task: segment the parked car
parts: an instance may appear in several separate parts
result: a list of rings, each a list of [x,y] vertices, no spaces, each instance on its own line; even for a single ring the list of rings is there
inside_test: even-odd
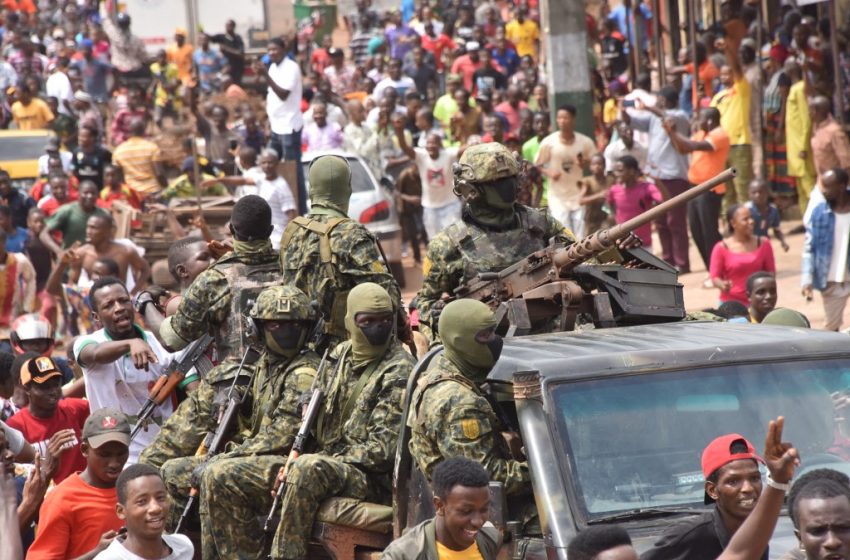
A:
[[[365,225],[377,238],[383,251],[392,274],[403,289],[405,282],[401,259],[402,245],[402,233],[392,194],[374,175],[360,156],[339,151],[306,152],[302,158],[305,180],[309,181],[309,166],[315,158],[324,155],[336,155],[344,158],[350,163],[352,174],[352,195],[349,207],[349,216]]]

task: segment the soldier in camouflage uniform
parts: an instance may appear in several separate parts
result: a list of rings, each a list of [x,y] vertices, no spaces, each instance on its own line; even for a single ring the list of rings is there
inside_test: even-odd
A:
[[[394,334],[395,301],[384,288],[373,283],[362,283],[350,291],[344,320],[351,339],[336,346],[331,353],[335,366],[320,374],[319,384],[327,393],[315,429],[318,451],[314,454],[303,455],[291,464],[282,500],[281,519],[271,550],[274,559],[302,559],[306,554],[308,540],[317,510],[324,499],[336,496],[350,497],[387,505],[391,504],[391,478],[401,419],[403,394],[414,363],[412,357],[404,350]]]
[[[500,271],[549,244],[551,237],[557,242],[567,244],[575,241],[573,234],[543,209],[534,209],[516,203],[519,167],[518,160],[500,143],[486,143],[469,147],[461,156],[455,171],[455,192],[465,200],[461,221],[449,226],[430,241],[423,265],[423,285],[417,296],[421,332],[433,340],[437,334],[431,323],[436,323],[444,292],[452,296],[453,290],[479,273]]]
[[[314,160],[309,170],[311,209],[308,215],[294,219],[287,226],[281,239],[280,262],[283,283],[295,285],[312,299],[318,301],[324,318],[328,342],[332,347],[346,338],[344,319],[347,294],[355,286],[363,282],[373,282],[382,286],[390,295],[399,312],[403,314],[398,284],[383,263],[376,239],[366,227],[347,216],[351,192],[351,170],[347,160],[338,156],[323,156]]]
[[[221,558],[261,558],[263,554],[263,533],[257,523],[257,516],[267,512],[271,502],[270,492],[271,482],[284,461],[283,455],[288,453],[301,421],[299,402],[301,395],[310,390],[319,362],[319,357],[305,346],[308,336],[315,327],[316,313],[306,295],[296,288],[288,286],[274,286],[262,290],[249,314],[257,326],[258,335],[265,349],[256,364],[257,372],[250,390],[250,417],[241,419],[239,426],[245,426],[232,437],[224,452],[209,459],[200,475],[200,515],[203,558],[210,560]],[[163,465],[162,472],[169,494],[179,507],[171,508],[176,517],[182,510],[192,484],[193,471],[206,457],[189,456],[170,460]]]
[[[177,409],[165,424],[155,440],[140,456],[140,461],[160,468],[166,460],[194,454],[209,429],[214,429],[213,406],[217,385],[227,387],[227,379],[232,379],[247,348],[244,317],[248,300],[255,299],[263,288],[278,282],[280,268],[269,238],[272,230],[271,210],[266,201],[258,196],[250,195],[240,199],[234,206],[230,227],[234,237],[234,248],[196,278],[182,297],[176,313],[163,321],[160,330],[162,342],[172,350],[179,350],[209,331],[214,337],[219,364],[207,374],[199,386]],[[253,365],[247,362],[242,372],[248,374]]]
[[[496,324],[494,315],[484,303],[475,300],[461,299],[449,303],[442,312],[439,321],[439,334],[445,346],[444,353],[435,358],[413,392],[407,423],[411,430],[409,449],[419,468],[430,481],[435,467],[446,458],[463,456],[478,462],[487,470],[490,480],[502,482],[512,505],[518,503],[516,497],[531,493],[528,463],[513,458],[501,433],[509,428],[503,425],[490,403],[479,388],[501,353],[502,339],[495,332]]]

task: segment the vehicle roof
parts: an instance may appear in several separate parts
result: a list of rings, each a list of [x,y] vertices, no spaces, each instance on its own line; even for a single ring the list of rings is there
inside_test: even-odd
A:
[[[616,373],[632,370],[683,368],[733,362],[755,362],[779,358],[794,359],[835,356],[850,357],[850,335],[809,329],[764,325],[684,321],[671,323],[622,327],[505,338],[502,355],[488,377],[495,380],[512,381],[514,371],[539,371],[543,378],[555,380],[578,378],[591,374]]]
[[[317,150],[304,153],[302,156],[302,163],[309,162],[321,156],[334,155],[349,159],[363,160],[359,155],[341,150]]]

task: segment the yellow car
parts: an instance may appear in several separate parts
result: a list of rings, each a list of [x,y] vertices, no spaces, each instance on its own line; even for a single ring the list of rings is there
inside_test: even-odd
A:
[[[45,154],[45,146],[49,137],[55,134],[50,130],[0,130],[0,169],[6,170],[10,174],[13,184],[28,189],[38,177],[38,158]]]

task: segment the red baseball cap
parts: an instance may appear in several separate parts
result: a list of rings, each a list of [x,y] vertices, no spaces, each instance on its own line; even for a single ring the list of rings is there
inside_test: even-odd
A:
[[[741,435],[733,433],[721,436],[715,439],[704,449],[701,460],[701,464],[704,476],[706,479],[715,471],[719,468],[733,461],[744,459],[751,459],[764,464],[763,459],[757,454],[752,444]],[[737,442],[743,442],[746,446],[746,452],[732,453],[732,445]]]

